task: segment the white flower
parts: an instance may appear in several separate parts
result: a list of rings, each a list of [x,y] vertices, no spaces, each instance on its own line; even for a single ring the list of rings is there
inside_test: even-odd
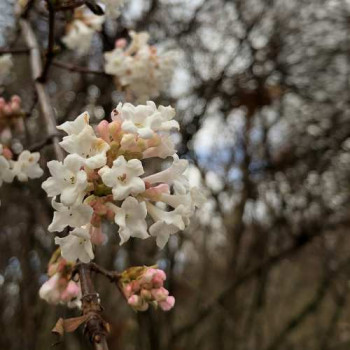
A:
[[[2,85],[9,74],[10,71],[13,66],[12,55],[10,54],[0,55],[0,85]]]
[[[47,163],[48,167],[52,176],[47,179],[42,185],[42,187],[47,193],[50,198],[61,194],[60,199],[63,204],[67,206],[73,205],[77,200],[77,199],[82,197],[87,186],[87,175],[84,170],[80,170],[83,164],[82,159],[78,156],[74,154],[66,156],[63,163],[54,160]]]
[[[157,108],[154,102],[148,101],[146,105],[141,105],[135,106],[129,103],[121,104],[120,102],[116,109],[118,113],[116,118],[122,121],[122,130],[131,133],[136,134],[145,139],[149,139],[153,137],[155,131],[168,131],[179,128],[178,122],[172,119],[175,115],[175,110],[171,107],[160,106]]]
[[[187,223],[186,219],[190,214],[188,210],[184,205],[180,205],[176,207],[173,211],[166,211],[154,205],[149,202],[146,202],[147,208],[149,214],[155,222],[161,221],[167,224],[176,226],[179,230],[183,230]]]
[[[166,222],[158,221],[153,224],[150,228],[150,232],[152,236],[156,237],[156,242],[157,246],[161,249],[163,249],[170,237],[170,235],[177,233],[180,229],[174,225],[165,223]]]
[[[55,238],[55,243],[61,247],[61,253],[62,257],[68,261],[72,261],[74,262],[78,259],[84,263],[88,263],[94,258],[94,254],[92,248],[92,244],[90,239],[89,230],[89,226],[82,226],[84,227],[77,228],[70,232],[68,236],[62,238],[58,237]]]
[[[172,211],[167,212],[154,205],[149,202],[148,201],[146,205],[149,214],[155,222],[152,226],[151,224],[149,231],[151,235],[156,237],[156,242],[159,248],[163,248],[169,239],[170,235],[184,229],[189,223],[189,219],[192,214],[190,209],[181,204],[179,205]]]
[[[134,95],[139,102],[144,102],[150,97],[157,97],[161,89],[165,87],[171,80],[175,64],[175,57],[174,53],[158,54],[156,48],[147,44],[150,35],[146,32],[136,33],[132,31],[130,33],[132,40],[130,44],[127,48],[117,46],[113,51],[105,53],[105,72],[115,76],[118,83],[124,87]]]
[[[145,183],[139,176],[143,174],[144,172],[141,161],[133,159],[127,162],[123,156],[119,156],[116,160],[114,160],[112,168],[106,166],[99,170],[99,174],[101,177],[104,184],[112,188],[113,198],[116,200],[120,200],[124,199],[131,194],[135,195],[140,193],[145,190]]]
[[[168,135],[161,135],[159,139],[159,144],[153,147],[151,147],[147,149],[143,152],[143,159],[154,157],[158,157],[164,159],[175,154],[176,152],[175,147],[174,149],[174,144],[171,140]]]
[[[85,128],[87,128],[93,133],[93,128],[89,125],[89,121],[90,117],[88,112],[85,112],[81,114],[73,121],[69,121],[65,122],[56,128],[65,132],[69,135],[77,135],[82,132]]]
[[[62,39],[63,42],[69,49],[76,50],[79,55],[84,55],[89,51],[91,44],[92,38],[95,32],[94,29],[86,25],[83,21],[79,20],[74,20],[71,25],[67,33]]]
[[[147,230],[147,224],[145,220],[147,215],[147,211],[145,202],[138,203],[138,200],[133,197],[127,197],[123,202],[120,208],[115,208],[115,221],[119,226],[119,234],[121,239],[120,244],[121,245],[127,241],[128,241],[130,237],[135,237],[145,239],[149,237]]]
[[[101,3],[105,5],[105,12],[106,16],[112,19],[116,19],[120,14],[120,8],[124,5],[125,1],[126,0],[100,0]]]
[[[152,184],[161,183],[165,183],[169,185],[174,185],[174,189],[176,194],[186,194],[189,188],[188,178],[184,174],[184,173],[188,166],[188,161],[183,159],[179,159],[178,155],[174,154],[173,157],[173,162],[171,166],[163,171],[154,174],[147,177],[143,178],[144,181]]]
[[[43,171],[40,167],[38,163],[41,155],[37,152],[31,153],[30,151],[24,150],[19,156],[17,161],[13,162],[13,172],[15,176],[17,176],[18,180],[22,182],[26,182],[29,178],[32,179],[38,178],[43,175]]]
[[[76,134],[75,133],[64,137],[60,143],[61,147],[69,153],[74,153],[80,156],[86,166],[92,169],[96,169],[101,167],[105,165],[107,161],[106,154],[110,147],[103,139],[97,138],[90,127],[85,127],[80,133]]]
[[[73,227],[73,228],[82,226],[89,223],[93,213],[93,209],[89,205],[83,204],[76,204],[72,206],[66,206],[58,202],[57,203],[54,198],[52,201],[52,206],[55,210],[52,223],[49,225],[48,230],[51,232],[57,231],[59,232],[63,230],[67,226]]]
[[[172,194],[162,193],[160,196],[160,201],[161,201],[169,205],[174,208],[176,208],[181,205],[182,205],[190,211],[188,212],[194,212],[195,208],[199,208],[200,207],[204,204],[206,199],[204,195],[201,193],[197,187],[193,187],[195,188],[191,188],[189,192],[185,194],[178,194],[170,195]]]

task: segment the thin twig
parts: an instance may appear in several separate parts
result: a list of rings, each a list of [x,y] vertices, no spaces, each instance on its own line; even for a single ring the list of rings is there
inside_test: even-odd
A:
[[[55,60],[55,61],[52,62],[52,66],[53,65],[60,68],[74,72],[80,73],[91,74],[106,76],[110,76],[107,74],[103,71],[96,70],[92,70],[88,68],[79,66],[72,64],[70,64]]]
[[[29,151],[34,152],[40,151],[42,148],[48,145],[52,144],[53,139],[58,137],[59,135],[56,133],[57,134],[49,135],[43,140],[33,144],[29,147],[28,148]]]
[[[13,55],[20,54],[27,54],[29,53],[29,49],[27,48],[20,48],[16,49],[6,48],[0,48],[0,55],[11,54],[15,54]]]
[[[52,3],[51,0],[46,0],[47,5],[49,13],[49,27],[48,44],[48,48],[47,48],[45,64],[41,75],[39,79],[40,82],[45,82],[47,78],[49,71],[54,55],[54,40],[55,18],[55,11]]]
[[[118,282],[120,278],[120,274],[118,272],[114,271],[109,271],[100,266],[95,263],[91,262],[90,265],[91,272],[92,271],[96,272],[104,276],[110,280],[110,282]]]

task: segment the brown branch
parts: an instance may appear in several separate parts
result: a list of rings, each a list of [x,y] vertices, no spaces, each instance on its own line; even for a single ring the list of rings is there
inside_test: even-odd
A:
[[[33,144],[29,147],[28,148],[29,151],[34,152],[40,151],[42,148],[48,145],[52,144],[53,140],[53,139],[58,137],[58,134],[56,133],[57,134],[49,135],[43,140]]]
[[[100,266],[95,263],[91,262],[90,265],[91,272],[92,271],[98,273],[104,276],[110,280],[110,282],[118,282],[120,278],[120,274],[118,272],[114,271],[109,271]]]
[[[83,315],[89,316],[86,322],[85,329],[84,331],[88,336],[90,340],[93,345],[95,350],[108,350],[108,346],[106,340],[106,336],[109,331],[109,325],[103,319],[101,315],[102,311],[102,306],[101,308],[99,297],[94,288],[91,278],[91,272],[92,268],[91,264],[79,264],[78,269],[79,276],[82,293],[82,303]]]
[[[56,60],[52,62],[52,65],[70,71],[79,73],[92,74],[106,76],[110,76],[103,71],[95,70],[91,70],[88,68],[62,62]]]
[[[20,24],[24,39],[30,51],[30,61],[32,72],[32,76],[34,83],[37,95],[42,117],[44,121],[46,128],[46,133],[49,135],[55,135],[56,132],[56,122],[55,113],[51,105],[49,96],[44,83],[38,80],[42,73],[42,64],[40,50],[35,34],[29,22],[25,19],[21,19]],[[62,161],[64,157],[64,153],[59,145],[59,138],[56,136],[54,136],[52,140],[54,148],[55,153],[57,160]]]
[[[16,49],[6,48],[0,48],[0,55],[11,54],[27,54],[29,53],[29,49],[27,48],[20,48]]]
[[[54,56],[54,40],[55,18],[55,11],[52,3],[51,0],[46,0],[47,5],[49,13],[49,25],[48,44],[48,48],[47,48],[45,64],[40,77],[38,80],[41,82],[45,82]]]

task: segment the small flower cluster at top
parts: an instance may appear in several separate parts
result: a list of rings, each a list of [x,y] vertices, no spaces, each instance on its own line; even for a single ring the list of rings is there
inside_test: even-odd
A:
[[[0,55],[0,85],[3,85],[5,82],[13,66],[13,64],[12,55],[10,54]]]
[[[91,45],[92,39],[96,31],[100,32],[105,19],[104,16],[97,16],[85,9],[77,9],[74,13],[74,20],[67,25],[66,35],[62,38],[62,42],[70,49],[76,51],[78,55],[82,55],[87,54],[89,50]]]
[[[166,276],[164,271],[151,267],[143,267],[132,267],[124,271],[121,275],[119,282],[122,291],[129,305],[136,311],[146,311],[149,307],[149,305],[153,305],[155,308],[159,307],[164,311],[168,311],[174,307],[175,303],[175,299],[173,296],[169,296],[169,291],[163,287]]]
[[[47,302],[54,305],[61,304],[66,304],[70,307],[80,307],[81,303],[80,299],[81,297],[81,289],[79,283],[75,282],[71,279],[74,266],[73,262],[69,262],[62,258],[59,249],[53,254],[48,266],[48,274],[49,278],[41,287],[39,291],[39,296]]]
[[[150,98],[159,96],[160,91],[168,85],[172,77],[176,60],[174,53],[170,52],[159,54],[156,47],[148,44],[149,38],[149,34],[146,32],[137,33],[133,31],[130,31],[131,42],[128,46],[126,39],[120,39],[116,41],[116,46],[113,51],[105,53],[105,73],[115,76],[116,84],[126,89],[126,91],[140,102],[143,102]]]
[[[61,147],[69,153],[63,162],[51,161],[47,164],[52,175],[41,185],[49,197],[53,197],[52,205],[55,210],[52,222],[49,227],[49,231],[62,231],[68,226],[74,229],[65,238],[55,237],[56,244],[60,245],[63,257],[70,261],[79,260],[86,263],[94,258],[93,245],[99,245],[105,240],[100,226],[102,220],[114,221],[119,227],[120,244],[125,243],[131,237],[145,239],[151,236],[155,236],[157,245],[161,248],[167,243],[170,235],[184,229],[189,224],[190,218],[205,199],[197,188],[190,188],[185,172],[189,162],[178,157],[170,137],[170,131],[179,129],[179,123],[173,119],[176,111],[171,107],[157,106],[150,101],[145,105],[119,104],[113,112],[111,122],[103,121],[97,126],[98,138],[89,122],[89,114],[85,112],[71,122],[65,122],[57,128],[67,134],[60,143]],[[172,165],[166,169],[157,173],[141,177],[145,172],[141,160],[153,157],[164,158],[173,157]],[[146,221],[147,213],[153,221],[149,228]]]
[[[62,42],[70,49],[76,51],[78,55],[83,55],[87,54],[90,48],[94,34],[102,30],[102,26],[106,19],[107,18],[115,19],[115,18],[119,17],[121,8],[124,4],[126,0],[101,0],[99,1],[104,9],[105,15],[95,15],[86,8],[79,8],[74,11],[73,19],[67,26],[65,35],[62,39]]]
[[[20,182],[26,182],[30,179],[35,179],[40,177],[43,175],[43,171],[40,167],[38,163],[40,156],[38,152],[31,153],[30,151],[26,150],[20,153],[17,160],[12,160],[13,154],[10,149],[0,144],[0,187],[4,182],[11,183],[16,176]]]

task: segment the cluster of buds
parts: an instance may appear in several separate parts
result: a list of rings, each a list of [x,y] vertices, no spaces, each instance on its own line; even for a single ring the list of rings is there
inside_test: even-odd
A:
[[[137,33],[133,31],[130,31],[131,42],[128,46],[126,39],[120,39],[116,41],[116,46],[113,51],[105,53],[105,73],[115,76],[115,82],[140,102],[143,102],[152,97],[157,97],[162,89],[165,88],[172,78],[175,64],[175,56],[173,52],[168,52],[163,54],[159,54],[156,47],[148,44],[149,38],[149,34],[146,32]]]
[[[38,163],[40,156],[38,152],[31,153],[30,151],[26,150],[20,153],[17,160],[13,160],[13,154],[10,149],[0,144],[0,187],[4,182],[11,183],[16,176],[20,182],[26,182],[30,179],[38,178],[42,176],[43,172]]]
[[[2,97],[0,97],[0,131],[11,124],[14,120],[14,122],[19,118],[24,117],[25,114],[21,106],[21,99],[18,95],[13,95],[9,101],[7,101]]]
[[[97,126],[98,137],[89,122],[89,115],[86,111],[74,121],[65,123],[57,128],[69,134],[59,143],[69,154],[63,162],[49,161],[48,167],[52,175],[41,185],[52,200],[52,205],[55,210],[53,220],[48,229],[52,232],[62,231],[68,226],[74,229],[65,238],[55,237],[56,244],[60,245],[63,257],[70,261],[79,260],[86,263],[94,258],[93,246],[102,243],[104,239],[101,229],[101,221],[106,220],[116,223],[119,227],[120,244],[125,243],[131,237],[145,239],[151,236],[155,236],[157,245],[162,249],[167,242],[170,235],[182,230],[189,224],[190,218],[205,199],[197,188],[190,188],[185,172],[189,162],[178,157],[170,136],[170,131],[179,129],[179,123],[174,120],[175,110],[171,107],[157,106],[151,101],[145,105],[119,104],[113,112],[111,122],[103,121]],[[142,160],[150,157],[173,158],[172,165],[163,171],[145,176]],[[146,219],[148,214],[153,222],[149,228]]]
[[[15,95],[7,102],[4,98],[0,97],[0,139],[2,143],[0,143],[0,187],[4,182],[11,183],[16,176],[20,182],[22,182],[41,177],[43,172],[38,163],[40,156],[38,152],[31,153],[30,151],[26,150],[15,156],[9,146],[12,139],[12,130],[18,130],[21,132],[23,128],[23,121],[21,118],[25,115],[21,107],[21,100],[19,96]]]
[[[60,255],[60,251],[58,249],[53,255],[48,266],[48,274],[49,278],[41,287],[39,291],[39,296],[47,302],[54,305],[61,304],[65,304],[72,308],[75,307],[80,307],[81,303],[80,301],[81,293],[80,285],[72,280],[72,275],[74,264],[63,259]]]
[[[163,287],[166,276],[164,271],[151,267],[133,267],[124,271],[121,275],[119,282],[122,291],[129,305],[136,311],[146,311],[149,307],[149,305],[153,305],[155,308],[159,307],[164,311],[168,311],[173,308],[176,299],[172,296],[169,296],[169,291]]]

